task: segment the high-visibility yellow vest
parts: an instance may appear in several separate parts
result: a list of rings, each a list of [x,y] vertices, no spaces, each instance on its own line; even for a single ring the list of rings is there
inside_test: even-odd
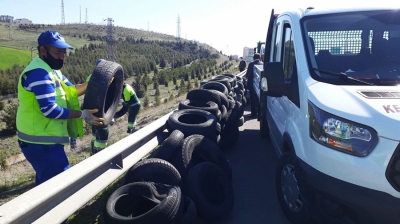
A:
[[[132,86],[126,84],[123,90],[124,101],[129,103],[131,107],[132,106],[138,104],[140,104],[140,101],[135,92]]]
[[[21,80],[24,74],[35,69],[43,69],[47,71],[52,79],[55,83],[56,99],[58,106],[74,110],[80,110],[78,97],[75,86],[67,86],[62,79],[62,75],[60,71],[55,71],[50,68],[48,64],[38,57],[35,57],[32,61],[23,71],[20,76],[18,86],[18,92],[19,106],[17,112],[16,122],[17,126],[17,137],[22,141],[39,144],[58,144],[69,145],[69,137],[79,137],[83,136],[83,126],[82,119],[56,119],[46,118],[41,111],[39,104],[34,93],[23,88]]]

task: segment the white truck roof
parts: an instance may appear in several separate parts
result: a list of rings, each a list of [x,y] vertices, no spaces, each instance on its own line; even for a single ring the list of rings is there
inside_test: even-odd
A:
[[[332,8],[332,7],[328,8],[320,7],[308,7],[308,8],[286,11],[282,12],[282,14],[298,14],[299,17],[312,16],[319,15],[336,13],[351,12],[373,11],[384,10],[399,10],[399,8],[393,7],[362,7],[358,8],[350,7],[346,8],[346,7],[336,8]]]

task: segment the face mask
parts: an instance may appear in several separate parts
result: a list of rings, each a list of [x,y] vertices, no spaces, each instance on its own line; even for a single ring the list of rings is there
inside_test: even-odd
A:
[[[47,53],[46,58],[45,56],[43,60],[52,68],[52,69],[57,70],[61,69],[63,66],[64,60],[62,59],[57,59],[52,56],[49,52],[49,51],[46,50],[46,55]]]

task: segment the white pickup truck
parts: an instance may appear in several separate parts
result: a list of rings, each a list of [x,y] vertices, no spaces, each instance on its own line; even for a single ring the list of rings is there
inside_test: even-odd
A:
[[[323,11],[313,7],[305,10],[294,10],[275,15],[272,10],[266,41],[264,65],[254,67],[254,86],[259,98],[259,109],[260,131],[262,135],[269,136],[280,159],[276,174],[277,194],[282,208],[287,217],[294,223],[303,224],[315,219],[325,223],[396,224],[400,223],[400,32],[400,10],[388,8],[332,9]]]

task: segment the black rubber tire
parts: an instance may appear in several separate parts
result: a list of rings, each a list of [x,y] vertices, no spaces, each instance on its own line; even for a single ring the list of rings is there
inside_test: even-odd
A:
[[[215,103],[219,106],[219,110],[221,110],[221,100],[220,95],[217,94],[218,91],[211,90],[205,89],[196,89],[189,91],[187,94],[186,99],[194,100],[207,101],[211,101]]]
[[[236,86],[237,80],[237,76],[233,74],[222,74],[218,76],[221,76],[228,77],[230,80],[232,88],[234,86]]]
[[[305,224],[310,222],[310,216],[309,211],[308,204],[299,191],[299,184],[298,186],[299,175],[298,173],[300,169],[296,164],[294,157],[285,155],[280,158],[277,166],[275,179],[276,187],[276,191],[280,205],[283,211],[286,216],[292,223],[297,224]],[[291,199],[296,200],[294,201],[287,202]],[[285,192],[290,195],[284,196]],[[283,187],[286,183],[289,186]]]
[[[227,109],[232,110],[233,109],[236,103],[236,102],[234,98],[228,95],[227,97],[229,102],[229,108]]]
[[[244,125],[244,118],[242,115],[242,118],[241,116],[237,122],[237,126],[240,127]]]
[[[222,169],[229,178],[230,180],[232,177],[232,170],[231,166],[229,162],[220,149],[216,143],[201,135],[192,135],[186,138],[185,138],[180,159],[181,160],[176,160],[177,164],[174,164],[183,177],[185,177],[191,168],[197,164],[204,162],[210,162],[215,164]]]
[[[214,81],[210,81],[206,83],[199,88],[204,89],[216,90],[224,94],[225,95],[227,95],[228,91],[228,90],[225,85],[219,82]]]
[[[129,105],[127,104],[123,104],[122,108],[115,113],[114,118],[119,118],[125,115],[129,110]]]
[[[228,112],[225,106],[222,106],[221,115],[220,123],[222,127],[223,126],[226,124],[228,117]]]
[[[214,90],[208,90],[213,92],[220,97],[221,105],[226,106],[224,107],[229,108],[229,101],[227,95],[226,95],[221,92]]]
[[[216,117],[209,112],[203,110],[195,109],[185,109],[183,110],[178,110],[173,112],[167,120],[168,124],[168,130],[171,132],[175,130],[179,130],[183,133],[185,137],[195,134],[200,134],[207,137],[216,142],[216,128],[217,122]]]
[[[237,94],[235,95],[243,95],[244,94],[244,90],[243,92],[238,86],[236,86],[233,91]]]
[[[198,109],[210,112],[211,113],[217,118],[217,122],[218,120],[219,122],[220,116],[218,116],[219,107],[216,103],[212,101],[194,100],[187,99],[182,101],[181,101],[178,106],[179,111],[180,110],[187,109]]]
[[[217,221],[226,218],[232,211],[234,204],[234,193],[231,181],[222,170],[215,164],[208,162],[203,162],[193,167],[189,172],[185,183],[185,187],[187,190],[187,196],[193,200],[196,205],[197,212],[200,217],[209,221]]]
[[[201,86],[208,82],[208,80],[204,80],[200,82],[200,86]]]
[[[244,115],[245,107],[246,106],[241,103],[243,101],[237,101],[237,102],[239,105],[239,117],[242,117]]]
[[[104,60],[97,65],[94,70],[88,83],[83,102],[82,109],[98,109],[98,112],[94,113],[94,116],[104,118],[103,124],[108,125],[113,119],[117,109],[121,96],[123,88],[124,74],[123,68],[120,64],[113,62]],[[114,78],[113,83],[109,84],[113,76]]]
[[[142,224],[158,223],[175,224],[182,218],[184,201],[181,191],[179,187],[159,184],[148,182],[135,182],[121,187],[114,191],[107,200],[104,212],[104,220],[106,224],[125,224],[129,223]]]
[[[218,77],[217,75],[216,77],[210,80],[211,81],[219,82],[225,85],[229,93],[231,90],[231,83],[229,78],[227,77],[220,76]]]
[[[221,150],[226,151],[232,148],[232,147],[237,141],[239,137],[240,132],[238,127],[237,126],[235,127],[231,126],[229,127],[225,127],[221,132],[221,137],[219,143],[218,141],[218,146],[219,146]]]
[[[247,99],[244,94],[244,97],[242,99],[242,103],[244,106],[247,105]]]
[[[124,185],[131,183],[144,181],[145,182],[152,182],[161,184],[165,184],[175,186],[181,186],[181,177],[177,169],[170,163],[162,159],[156,158],[150,158],[141,161],[132,166],[125,176]]]
[[[240,117],[240,112],[241,104],[238,102],[237,102],[232,110],[230,114],[228,114],[228,119],[225,125],[225,128],[236,127],[237,127],[237,122],[241,116]]]
[[[238,83],[237,81],[238,88],[244,92],[244,88],[245,90],[243,83],[239,81]]]
[[[181,150],[182,144],[183,146],[184,135],[181,131],[177,130],[174,130],[160,145],[160,146],[154,157],[157,158],[167,161],[170,161],[171,158],[175,152]]]

